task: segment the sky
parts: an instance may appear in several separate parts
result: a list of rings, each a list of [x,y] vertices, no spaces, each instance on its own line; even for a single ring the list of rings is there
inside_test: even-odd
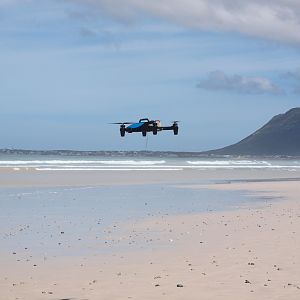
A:
[[[199,151],[222,147],[238,141],[255,131],[275,115],[300,106],[300,2],[296,0],[183,0],[15,0],[0,0],[0,148],[102,150],[126,150]],[[108,123],[124,121],[133,122],[145,117],[161,120],[163,125],[168,125],[174,120],[180,120],[179,135],[175,136],[170,132],[164,132],[143,138],[141,134],[131,134],[121,139],[118,126]]]

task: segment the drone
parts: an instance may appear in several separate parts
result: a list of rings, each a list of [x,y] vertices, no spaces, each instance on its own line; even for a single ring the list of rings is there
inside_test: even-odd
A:
[[[110,123],[112,124],[116,124],[120,125],[120,133],[121,137],[124,137],[126,132],[129,133],[137,132],[141,132],[142,136],[146,137],[147,133],[148,132],[152,132],[154,136],[155,134],[156,136],[159,131],[169,130],[173,130],[174,135],[178,135],[178,122],[180,121],[173,121],[173,124],[169,126],[162,126],[160,120],[149,120],[148,118],[145,118],[141,119],[137,122],[122,122]]]

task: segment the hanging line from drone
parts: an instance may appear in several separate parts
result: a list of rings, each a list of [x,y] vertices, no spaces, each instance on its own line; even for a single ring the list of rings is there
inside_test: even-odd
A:
[[[148,137],[149,135],[146,136],[145,147],[145,151],[149,150],[148,149]]]

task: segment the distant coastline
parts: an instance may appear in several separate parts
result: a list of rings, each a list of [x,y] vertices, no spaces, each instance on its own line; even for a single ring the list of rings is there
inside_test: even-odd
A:
[[[121,151],[113,150],[109,151],[101,150],[71,150],[67,149],[57,150],[42,150],[20,149],[0,149],[0,155],[42,155],[49,156],[53,155],[58,156],[90,156],[113,157],[137,157],[135,158],[144,157],[160,157],[189,158],[193,157],[212,158],[256,158],[289,159],[300,158],[299,154],[294,156],[288,155],[228,155],[224,155],[218,154],[213,151],[196,152],[186,151],[143,151],[145,150],[137,151]]]

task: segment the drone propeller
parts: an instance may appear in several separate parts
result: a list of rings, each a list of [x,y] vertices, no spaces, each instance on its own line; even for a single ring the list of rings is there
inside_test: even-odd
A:
[[[175,120],[171,122],[176,123],[182,122],[178,120]]]
[[[110,124],[123,125],[132,124],[135,122],[116,122],[112,123],[108,123]]]

